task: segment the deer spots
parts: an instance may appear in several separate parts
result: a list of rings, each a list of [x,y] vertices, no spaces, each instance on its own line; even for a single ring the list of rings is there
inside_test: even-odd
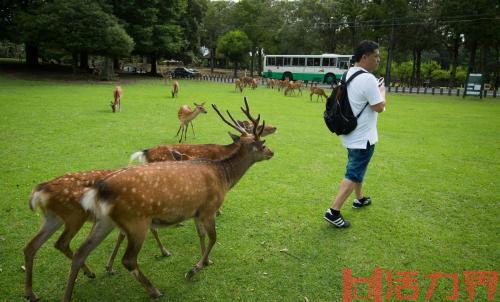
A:
[[[132,188],[131,191],[132,193],[136,193],[137,189],[136,188]]]
[[[68,195],[69,193],[69,191],[66,187],[63,191],[64,194]]]

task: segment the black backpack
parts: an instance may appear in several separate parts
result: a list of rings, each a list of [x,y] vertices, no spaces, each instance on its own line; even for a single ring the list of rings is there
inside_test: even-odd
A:
[[[368,104],[366,104],[357,116],[354,116],[348,97],[347,86],[354,78],[361,74],[367,72],[362,70],[361,70],[356,72],[346,81],[347,72],[344,73],[340,82],[334,89],[331,94],[326,103],[326,109],[324,112],[324,121],[331,132],[340,135],[348,134],[354,130],[357,126],[357,120]]]

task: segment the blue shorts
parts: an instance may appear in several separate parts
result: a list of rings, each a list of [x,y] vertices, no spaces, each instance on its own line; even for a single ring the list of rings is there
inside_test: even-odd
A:
[[[345,178],[357,183],[362,183],[365,174],[369,163],[372,156],[374,152],[375,145],[370,145],[367,143],[367,149],[347,149],[348,153],[348,162],[347,162]]]

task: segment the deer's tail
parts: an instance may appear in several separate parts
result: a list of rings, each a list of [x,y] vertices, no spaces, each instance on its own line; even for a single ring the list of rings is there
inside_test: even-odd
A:
[[[142,150],[144,151],[139,151],[132,154],[129,160],[129,165],[134,161],[138,161],[142,164],[146,163],[146,154],[147,150]]]
[[[44,194],[44,183],[37,185],[32,191],[29,198],[29,206],[32,211],[35,211],[38,206],[40,205],[44,205],[48,199],[48,198],[47,194]]]

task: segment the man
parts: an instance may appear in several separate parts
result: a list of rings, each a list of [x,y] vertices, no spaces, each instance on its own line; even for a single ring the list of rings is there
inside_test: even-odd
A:
[[[350,226],[349,222],[345,220],[340,212],[342,206],[354,189],[356,197],[353,203],[352,208],[358,209],[371,204],[371,200],[369,196],[364,196],[362,189],[362,182],[367,169],[368,164],[373,154],[375,145],[378,141],[377,124],[378,113],[385,111],[385,89],[383,85],[379,87],[377,80],[372,73],[378,68],[380,62],[379,45],[372,41],[362,41],[354,51],[354,57],[355,65],[348,70],[346,80],[359,70],[365,71],[352,80],[347,87],[349,101],[355,117],[361,112],[356,129],[346,135],[341,135],[343,144],[347,148],[348,156],[345,177],[342,181],[336,197],[332,202],[331,208],[328,208],[323,218],[338,228],[346,228]]]

